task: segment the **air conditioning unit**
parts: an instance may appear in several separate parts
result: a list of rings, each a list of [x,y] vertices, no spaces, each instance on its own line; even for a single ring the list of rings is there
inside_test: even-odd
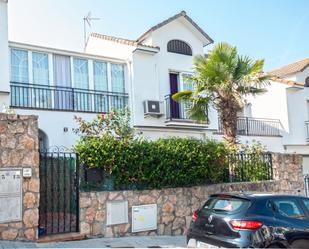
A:
[[[153,100],[146,100],[143,102],[144,110],[144,115],[147,116],[154,116],[158,117],[163,115],[162,108],[162,102]]]

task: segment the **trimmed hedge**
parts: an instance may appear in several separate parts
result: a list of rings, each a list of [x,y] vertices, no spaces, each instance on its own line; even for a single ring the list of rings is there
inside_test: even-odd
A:
[[[227,152],[225,145],[221,142],[210,140],[204,141],[186,138],[176,138],[160,139],[155,141],[151,141],[140,139],[129,141],[119,140],[111,136],[106,136],[102,138],[90,137],[82,139],[74,148],[79,155],[80,161],[89,168],[97,168],[102,169],[105,173],[105,178],[111,178],[114,185],[113,189],[117,190],[124,189],[150,189],[168,187],[176,187],[200,185],[223,182],[227,180],[226,178],[227,172],[225,156]]]

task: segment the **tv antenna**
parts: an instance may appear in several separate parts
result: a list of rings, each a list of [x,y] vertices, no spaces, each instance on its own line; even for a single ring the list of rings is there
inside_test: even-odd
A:
[[[96,18],[91,16],[91,11],[89,11],[87,15],[83,18],[84,24],[84,48],[86,47],[87,39],[87,26],[91,27],[91,22],[95,20],[100,20],[100,18]]]

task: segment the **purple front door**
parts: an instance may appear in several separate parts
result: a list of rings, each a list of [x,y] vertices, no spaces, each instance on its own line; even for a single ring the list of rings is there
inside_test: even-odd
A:
[[[179,104],[172,99],[172,95],[178,92],[179,92],[178,85],[178,74],[171,73],[169,74],[170,78],[170,91],[171,95],[170,100],[170,114],[171,118],[178,119],[180,118],[180,111]]]

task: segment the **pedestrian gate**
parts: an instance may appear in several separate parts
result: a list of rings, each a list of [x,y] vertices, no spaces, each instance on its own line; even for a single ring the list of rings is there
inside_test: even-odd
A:
[[[59,149],[55,152],[40,152],[40,195],[39,218],[39,236],[71,232],[79,232],[79,169],[78,158],[75,153],[65,152],[60,152]]]

